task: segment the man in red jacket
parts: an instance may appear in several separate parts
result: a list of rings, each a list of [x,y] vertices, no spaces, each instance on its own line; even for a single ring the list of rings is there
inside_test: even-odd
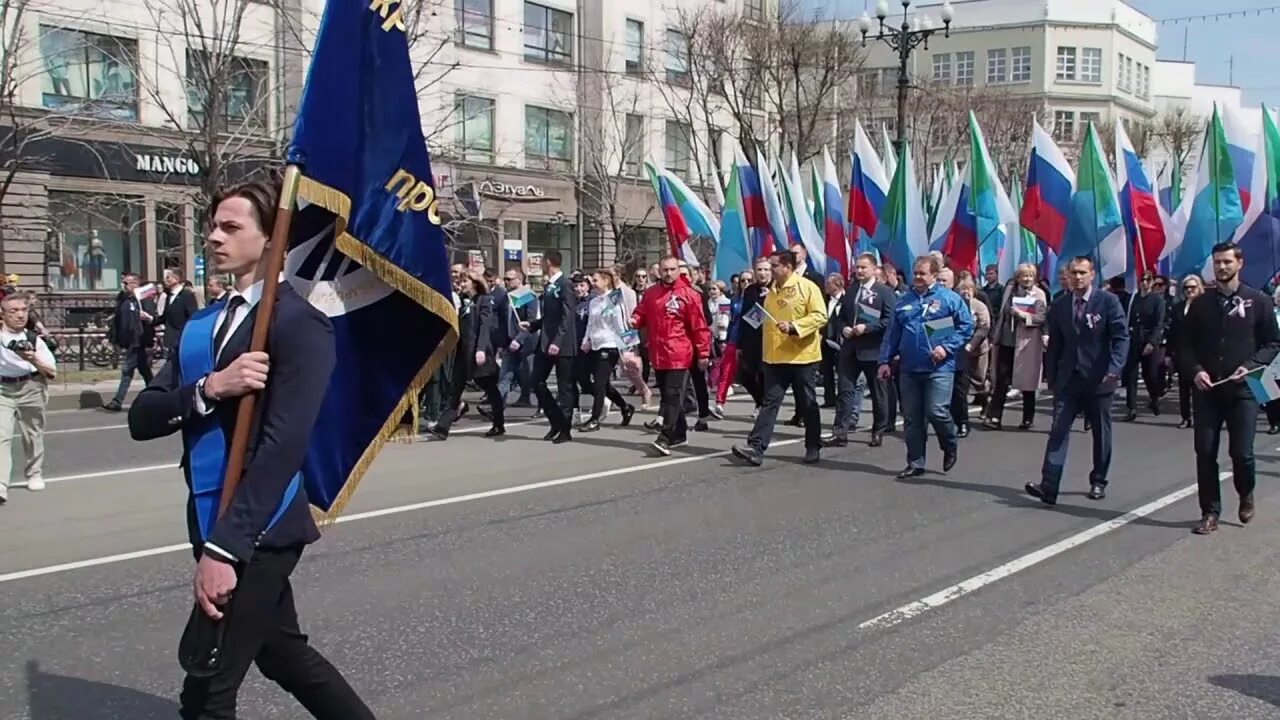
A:
[[[679,261],[672,256],[661,261],[659,270],[661,282],[647,289],[638,304],[631,321],[635,330],[647,329],[651,365],[655,369],[660,395],[660,413],[662,420],[662,431],[652,445],[660,455],[670,455],[670,449],[687,443],[687,424],[683,410],[683,396],[689,372],[696,358],[699,367],[705,370],[710,362],[710,334],[703,310],[701,296],[680,273]]]

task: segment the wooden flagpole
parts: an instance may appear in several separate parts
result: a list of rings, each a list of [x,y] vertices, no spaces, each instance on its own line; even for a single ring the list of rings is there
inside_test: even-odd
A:
[[[301,172],[297,165],[286,165],[284,172],[276,215],[267,250],[268,258],[262,279],[263,291],[258,306],[249,352],[265,352],[278,291],[279,278],[284,266]],[[243,476],[250,433],[260,391],[242,396],[238,409],[235,428],[229,448],[228,463],[220,500],[218,513],[219,517],[226,511]]]

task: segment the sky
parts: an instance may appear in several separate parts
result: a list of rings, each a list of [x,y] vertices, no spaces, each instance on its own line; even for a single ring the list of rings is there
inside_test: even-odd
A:
[[[1158,26],[1160,59],[1183,60],[1184,32],[1188,32],[1186,59],[1197,64],[1197,82],[1222,85],[1233,84],[1242,87],[1245,105],[1254,105],[1264,102],[1273,107],[1280,105],[1280,75],[1275,74],[1276,38],[1280,37],[1280,11],[1258,15],[1162,24]],[[1213,3],[1202,0],[1125,0],[1131,5],[1157,20],[1212,13],[1278,7],[1280,0],[1219,0]],[[855,18],[861,15],[864,8],[874,9],[874,0],[800,0],[806,10],[819,13],[824,17]],[[1041,0],[1025,0],[1035,4]]]

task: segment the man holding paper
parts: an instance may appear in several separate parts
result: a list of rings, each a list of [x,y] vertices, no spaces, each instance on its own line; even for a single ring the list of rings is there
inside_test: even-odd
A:
[[[1093,434],[1093,468],[1089,476],[1090,490],[1087,497],[1092,500],[1104,499],[1112,451],[1112,426],[1110,406],[1128,356],[1129,328],[1120,299],[1114,294],[1094,287],[1096,276],[1093,259],[1078,256],[1069,263],[1070,292],[1054,302],[1048,315],[1049,337],[1045,360],[1046,372],[1051,379],[1054,396],[1053,419],[1043,461],[1041,483],[1026,483],[1025,492],[1049,505],[1055,505],[1068,450],[1071,427],[1077,415],[1083,412]]]
[[[848,431],[858,425],[863,383],[870,385],[873,417],[870,445],[876,447],[882,445],[884,433],[888,430],[888,382],[881,380],[877,373],[881,342],[889,325],[896,302],[896,296],[889,286],[877,280],[877,264],[874,255],[864,253],[858,257],[854,268],[857,285],[848,292],[837,313],[831,317],[832,334],[843,338],[839,357],[838,374],[840,391],[831,444],[838,446],[846,444]]]
[[[821,359],[822,330],[827,322],[826,306],[821,289],[801,275],[795,253],[783,250],[774,254],[770,259],[773,282],[763,306],[757,305],[758,311],[744,313],[744,319],[754,324],[764,315],[763,329],[764,393],[763,402],[745,447],[736,445],[731,449],[734,455],[752,465],[760,466],[771,439],[777,417],[786,389],[792,386],[798,410],[802,413],[805,430],[805,464],[813,464],[820,460],[821,434],[820,408],[816,400],[815,376]]]
[[[1216,531],[1221,510],[1218,457],[1223,423],[1227,428],[1234,486],[1240,498],[1239,520],[1249,524],[1255,513],[1253,493],[1256,480],[1254,444],[1259,401],[1244,380],[1270,365],[1280,351],[1280,334],[1270,296],[1242,284],[1239,274],[1243,266],[1243,251],[1234,243],[1220,243],[1213,248],[1212,259],[1216,283],[1192,302],[1184,319],[1184,331],[1178,334],[1181,371],[1192,377],[1196,390],[1193,396],[1194,441],[1199,501],[1203,517],[1192,531],[1204,536]]]
[[[948,472],[957,462],[957,429],[951,417],[950,410],[957,356],[972,335],[974,322],[966,302],[954,292],[942,286],[937,279],[943,267],[934,255],[916,258],[913,269],[913,287],[898,302],[880,351],[878,375],[882,381],[888,381],[892,375],[892,361],[897,358],[900,364],[900,393],[907,450],[907,467],[897,475],[900,480],[924,475],[927,437],[926,421],[932,424],[944,454],[943,469]]]

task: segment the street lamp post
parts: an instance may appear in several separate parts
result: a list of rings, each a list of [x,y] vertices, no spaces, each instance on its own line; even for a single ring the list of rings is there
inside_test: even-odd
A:
[[[910,83],[908,76],[908,65],[911,53],[918,47],[928,48],[928,39],[938,30],[929,16],[918,16],[913,27],[908,18],[908,10],[912,0],[901,0],[903,11],[901,28],[896,28],[884,24],[889,14],[888,0],[877,0],[876,15],[879,29],[874,39],[882,41],[898,53],[897,118],[896,148],[900,153],[905,142],[906,105],[907,93]],[[949,0],[944,0],[940,13],[944,36],[949,38],[950,27],[954,17],[954,11]],[[871,17],[865,12],[859,20],[859,27],[862,37],[862,45],[866,47],[868,35],[873,26]]]

